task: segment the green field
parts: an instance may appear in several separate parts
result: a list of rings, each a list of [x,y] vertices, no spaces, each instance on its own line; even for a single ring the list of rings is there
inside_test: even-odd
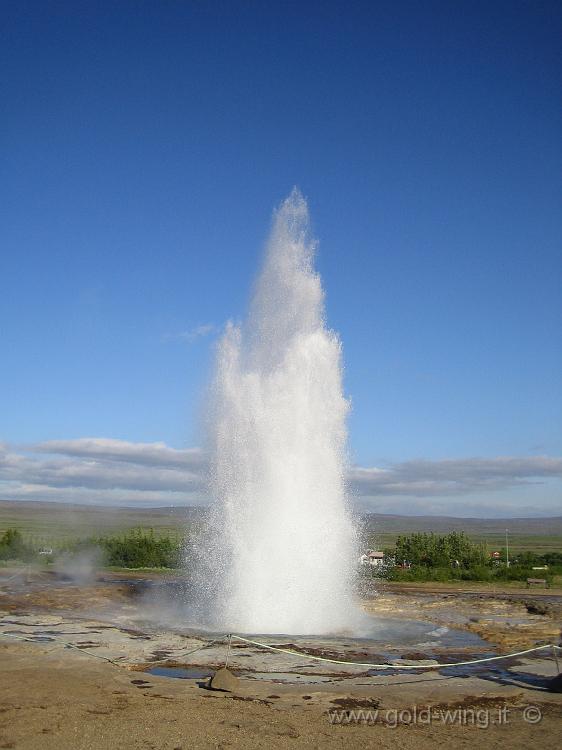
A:
[[[201,518],[201,510],[193,508],[108,508],[97,506],[87,506],[67,505],[60,503],[20,502],[0,502],[0,534],[9,528],[17,528],[27,537],[32,537],[37,540],[41,539],[48,543],[55,543],[71,539],[79,539],[116,534],[135,528],[153,529],[155,534],[182,534]]]
[[[201,520],[202,508],[106,508],[98,506],[74,506],[56,503],[20,502],[0,502],[0,534],[8,528],[17,528],[26,536],[52,544],[66,540],[117,534],[133,528],[153,529],[155,534],[183,534]],[[380,549],[393,546],[398,535],[420,531],[444,534],[453,531],[463,531],[475,542],[484,543],[489,551],[500,550],[505,546],[505,529],[509,529],[509,546],[512,553],[531,551],[541,554],[554,551],[562,551],[562,517],[515,519],[463,519],[447,517],[383,515],[368,514],[363,517],[365,546]]]

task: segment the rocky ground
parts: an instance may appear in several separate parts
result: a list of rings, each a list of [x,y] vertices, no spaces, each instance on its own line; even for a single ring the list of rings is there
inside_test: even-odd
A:
[[[476,634],[493,644],[502,653],[529,647],[540,641],[553,642],[560,640],[562,623],[562,590],[537,590],[502,588],[475,587],[471,590],[451,585],[433,590],[427,586],[412,587],[388,584],[379,584],[375,596],[366,598],[366,608],[374,614],[390,614],[404,618],[426,619],[437,624],[464,629]]]
[[[401,591],[390,586],[363,604],[376,617],[392,617],[396,623],[416,621],[432,623],[430,632],[463,631],[477,638],[467,646],[461,641],[425,642],[416,650],[410,645],[394,648],[380,640],[373,644],[345,639],[267,639],[271,643],[302,653],[296,656],[271,651],[239,641],[233,643],[228,656],[230,668],[241,677],[232,692],[209,691],[207,675],[224,665],[228,648],[224,638],[211,645],[203,635],[165,626],[147,615],[147,601],[138,583],[93,580],[79,584],[33,573],[25,574],[3,570],[0,579],[0,748],[160,748],[393,747],[476,747],[484,742],[490,747],[556,746],[562,735],[562,694],[547,690],[557,668],[549,651],[469,669],[377,670],[309,660],[303,653],[357,661],[381,659],[395,664],[444,662],[490,653],[503,653],[559,639],[562,600],[558,592]],[[184,668],[186,679],[174,679],[154,672]]]

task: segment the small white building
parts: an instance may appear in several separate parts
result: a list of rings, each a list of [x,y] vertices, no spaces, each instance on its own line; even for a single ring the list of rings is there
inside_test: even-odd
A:
[[[382,566],[384,561],[384,553],[379,551],[367,550],[360,558],[360,565],[370,565],[376,567]]]

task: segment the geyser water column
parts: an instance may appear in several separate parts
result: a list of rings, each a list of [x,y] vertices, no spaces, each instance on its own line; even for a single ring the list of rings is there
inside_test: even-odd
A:
[[[250,633],[322,634],[355,630],[361,616],[353,601],[353,582],[356,563],[356,533],[345,495],[346,419],[349,405],[342,392],[341,344],[337,334],[325,327],[324,296],[320,278],[313,268],[314,245],[310,238],[307,203],[296,188],[276,211],[262,271],[258,279],[247,320],[240,326],[229,324],[220,343],[210,401],[210,488],[213,500],[210,515],[211,542],[205,548],[215,580],[212,584],[212,623],[215,628]]]

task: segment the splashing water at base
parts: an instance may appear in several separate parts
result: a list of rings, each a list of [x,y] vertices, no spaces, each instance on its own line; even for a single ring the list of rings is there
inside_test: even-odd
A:
[[[217,629],[256,633],[321,634],[356,630],[363,616],[353,601],[357,533],[345,498],[346,417],[349,406],[342,392],[341,347],[338,336],[325,327],[322,282],[313,267],[314,243],[310,240],[307,203],[296,188],[277,210],[261,274],[258,279],[248,318],[241,326],[229,324],[219,346],[215,378],[212,387],[210,413],[211,492],[213,499],[205,544],[207,597],[211,600],[210,625]]]

